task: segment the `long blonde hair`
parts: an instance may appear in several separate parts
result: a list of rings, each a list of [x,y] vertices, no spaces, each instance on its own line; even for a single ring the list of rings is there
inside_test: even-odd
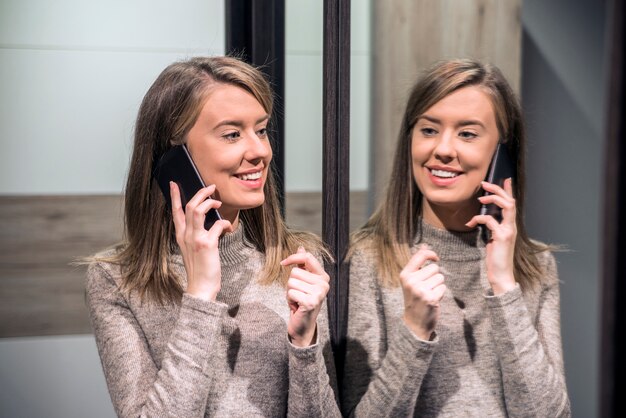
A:
[[[167,205],[156,182],[152,178],[153,165],[171,147],[185,142],[187,133],[193,127],[208,96],[209,86],[214,83],[230,84],[242,88],[254,96],[268,114],[272,115],[273,95],[269,84],[259,70],[233,57],[196,57],[169,65],[157,78],[144,97],[139,110],[135,127],[134,146],[125,190],[124,237],[113,256],[91,258],[121,265],[124,291],[137,291],[141,296],[162,303],[180,301],[183,291],[181,281],[171,267],[171,254],[176,251],[177,245],[171,211]],[[328,254],[319,239],[313,234],[288,230],[281,216],[277,196],[276,183],[271,164],[264,190],[265,200],[262,206],[240,212],[245,235],[259,251],[265,254],[265,263],[260,275],[260,283],[267,284],[277,281],[284,284],[288,277],[288,270],[280,265],[280,261],[293,252],[301,245],[310,251],[324,256]]]
[[[479,86],[490,96],[495,110],[495,115],[500,137],[506,145],[514,161],[515,171],[514,193],[517,209],[516,215],[517,235],[514,258],[514,274],[523,289],[530,288],[541,279],[541,271],[536,254],[552,247],[531,241],[527,235],[523,220],[525,196],[525,154],[526,140],[521,107],[515,94],[498,68],[471,59],[457,59],[438,63],[427,71],[411,90],[400,129],[390,180],[386,192],[386,198],[368,221],[353,237],[354,246],[367,238],[378,258],[379,275],[383,284],[389,286],[399,286],[399,272],[410,258],[410,246],[416,235],[422,208],[422,195],[413,178],[411,159],[411,138],[413,128],[420,116],[437,102],[460,88],[468,86]]]

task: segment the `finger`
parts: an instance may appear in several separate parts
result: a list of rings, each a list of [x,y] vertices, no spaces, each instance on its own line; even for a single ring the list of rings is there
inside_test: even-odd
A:
[[[432,289],[433,298],[439,302],[443,297],[447,288],[445,284],[441,284]]]
[[[209,230],[207,238],[210,242],[218,242],[220,236],[225,232],[232,232],[233,228],[231,223],[227,220],[217,220],[212,226]],[[204,228],[204,225],[201,226]]]
[[[492,194],[494,194],[500,196],[504,198],[512,198],[512,193],[507,192],[505,189],[496,184],[487,182],[482,180],[481,184],[482,188],[486,191]],[[506,185],[506,181],[505,179],[505,183]]]
[[[321,275],[314,273],[308,271],[301,268],[296,267],[291,270],[290,277],[318,287],[329,288],[329,283],[327,279],[327,275]]]
[[[440,269],[438,265],[433,263],[428,265],[424,267],[419,270],[406,274],[406,282],[409,283],[415,281],[421,282],[425,280],[438,273]]]
[[[504,189],[508,194],[514,198],[515,196],[514,197],[513,187],[512,178],[507,178],[504,183]]]
[[[484,196],[479,197],[478,200],[483,204],[494,204],[502,209],[502,223],[514,223],[516,215],[516,202],[514,198],[507,194],[505,197],[499,195],[491,194],[490,195]]]
[[[192,212],[193,218],[193,227],[200,229],[200,228],[204,229],[206,214],[212,209],[219,209],[223,202],[208,198],[207,199],[195,207]]]
[[[200,189],[188,202],[185,208],[185,216],[186,224],[192,226],[193,228],[189,228],[186,234],[187,235],[187,239],[191,239],[192,233],[193,235],[192,229],[195,228],[199,228],[198,223],[202,222],[202,227],[204,222],[204,214],[201,215],[201,219],[194,220],[197,216],[194,212],[196,207],[210,198],[211,194],[215,191],[215,185],[210,185],[210,186]]]
[[[430,289],[434,289],[438,286],[444,283],[445,279],[443,275],[444,274],[439,273],[434,275],[423,281],[423,285]]]
[[[427,260],[430,260],[435,262],[439,260],[437,254],[433,251],[429,249],[422,247],[418,252],[413,255],[407,264],[402,271],[404,273],[410,273],[420,269]]]
[[[182,208],[180,193],[178,186],[175,182],[170,181],[170,194],[172,205],[172,215],[176,233],[177,241],[183,238],[186,225],[184,212]]]
[[[186,206],[187,209],[191,208],[192,209],[197,206],[203,202],[212,195],[215,191],[216,186],[212,184],[197,191],[195,195],[189,200]]]
[[[306,294],[313,294],[316,290],[315,286],[303,280],[298,279],[291,276],[287,283],[287,289],[294,289]]]
[[[294,289],[289,289],[287,292],[287,299],[289,304],[296,304],[299,306],[303,304],[307,299],[307,294],[301,291]]]
[[[293,254],[281,261],[281,265],[285,266],[290,265],[296,264],[301,265],[308,271],[314,273],[327,276],[325,271],[317,259],[311,254],[307,252],[298,252],[295,254]]]
[[[510,198],[504,198],[498,195],[490,194],[491,195],[482,196],[477,199],[483,204],[494,204],[503,209],[510,209],[514,208],[515,202]]]
[[[495,231],[498,227],[500,225],[497,220],[490,215],[476,215],[468,222],[465,225],[471,228],[473,228],[480,224],[487,226],[488,229]]]

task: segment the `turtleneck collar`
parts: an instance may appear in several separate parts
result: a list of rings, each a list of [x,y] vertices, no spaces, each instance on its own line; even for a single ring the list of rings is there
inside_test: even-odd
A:
[[[481,259],[481,247],[483,247],[478,228],[465,232],[453,231],[436,227],[427,223],[420,217],[415,238],[413,244],[414,246],[421,243],[426,243],[443,259],[458,261],[475,261]]]
[[[221,266],[226,266],[235,265],[249,259],[251,255],[255,250],[253,243],[249,241],[245,235],[242,221],[240,219],[237,227],[233,232],[227,233],[221,236],[218,243],[218,248],[220,256]],[[176,252],[172,255],[175,262],[182,265],[183,264],[182,255],[178,246],[176,246]]]
[[[243,223],[241,219],[239,219],[238,226],[233,232],[224,234],[220,239],[218,245],[219,252],[222,265],[231,265],[239,263],[248,259],[251,251],[254,251],[255,247],[245,236]]]

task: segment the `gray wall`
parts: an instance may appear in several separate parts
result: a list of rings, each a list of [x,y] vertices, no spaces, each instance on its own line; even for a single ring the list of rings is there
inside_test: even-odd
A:
[[[605,1],[591,0],[551,0],[523,0],[523,44],[522,99],[527,119],[529,146],[527,225],[531,236],[546,242],[564,245],[569,251],[557,253],[558,266],[561,280],[562,330],[567,381],[574,417],[597,417],[598,403],[599,306],[600,272],[599,263],[604,139],[605,85]]]

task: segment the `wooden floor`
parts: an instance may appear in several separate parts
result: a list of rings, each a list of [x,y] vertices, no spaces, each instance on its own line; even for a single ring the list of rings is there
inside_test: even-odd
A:
[[[0,337],[91,333],[84,302],[84,288],[85,266],[71,266],[71,263],[119,241],[122,236],[122,199],[119,195],[99,196],[0,197]],[[286,218],[290,226],[321,234],[321,193],[288,193],[286,197]],[[352,231],[365,220],[367,192],[353,192],[351,196],[351,225]]]

